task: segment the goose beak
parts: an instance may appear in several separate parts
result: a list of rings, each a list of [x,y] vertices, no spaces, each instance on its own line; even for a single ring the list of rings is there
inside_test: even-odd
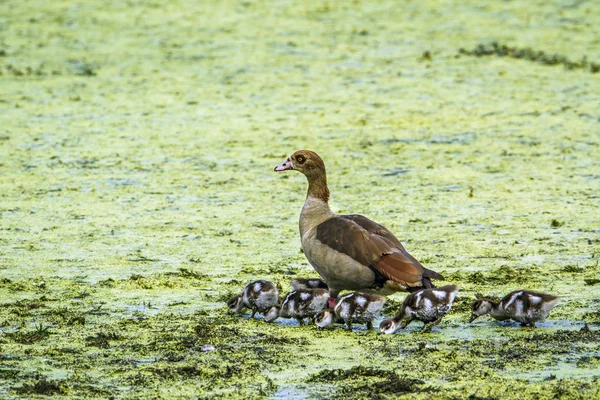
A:
[[[279,165],[274,168],[274,171],[279,172],[283,171],[290,170],[294,169],[292,164],[289,158],[287,160],[283,162]]]
[[[469,323],[472,323],[477,317],[478,319],[478,316],[473,314],[472,314],[470,318],[469,319]]]

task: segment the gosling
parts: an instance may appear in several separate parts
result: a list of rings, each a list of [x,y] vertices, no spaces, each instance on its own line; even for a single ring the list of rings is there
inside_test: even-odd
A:
[[[320,330],[338,320],[343,320],[346,325],[346,330],[352,331],[352,323],[366,323],[367,330],[372,329],[373,320],[378,317],[386,300],[384,296],[373,294],[356,292],[339,297],[333,309],[326,309],[320,312],[315,318],[315,323]]]
[[[507,295],[498,303],[486,298],[478,298],[474,303],[472,307],[472,313],[469,322],[473,322],[477,317],[487,314],[500,321],[511,319],[521,323],[521,326],[528,326],[535,329],[535,323],[546,318],[553,307],[557,304],[559,297],[549,294],[525,290],[518,290],[512,292]]]
[[[399,328],[403,329],[411,323],[414,319],[424,322],[424,326],[421,332],[427,331],[433,326],[437,325],[441,320],[451,309],[454,300],[459,291],[455,285],[448,285],[443,287],[437,288],[423,289],[410,294],[406,297],[399,311],[393,318],[385,319],[380,325],[380,332],[387,334],[395,333]]]
[[[304,326],[304,318],[311,318],[327,306],[329,298],[329,293],[327,289],[302,289],[295,290],[287,294],[280,306],[272,306],[263,317],[266,322],[271,322],[279,318],[293,318],[297,320],[300,326]]]
[[[263,313],[278,303],[278,289],[273,283],[263,280],[256,280],[247,284],[243,290],[241,295],[236,295],[229,299],[227,305],[232,312],[238,313],[244,308],[248,308],[252,310],[251,318],[254,318],[256,312]]]

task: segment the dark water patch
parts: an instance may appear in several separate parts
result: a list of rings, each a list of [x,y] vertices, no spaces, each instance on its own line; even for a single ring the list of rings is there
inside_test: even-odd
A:
[[[571,61],[567,56],[555,53],[553,54],[547,54],[543,51],[533,49],[528,47],[524,48],[513,47],[495,42],[488,44],[479,44],[472,50],[467,50],[463,48],[459,49],[459,54],[478,57],[490,56],[505,57],[517,59],[521,59],[549,66],[562,65],[568,70],[574,70],[579,69],[588,71],[592,73],[596,73],[600,72],[600,63],[592,62],[589,61],[585,55],[580,61]]]
[[[386,177],[396,176],[401,175],[405,175],[412,169],[400,168],[393,168],[391,171],[381,174],[381,176]]]

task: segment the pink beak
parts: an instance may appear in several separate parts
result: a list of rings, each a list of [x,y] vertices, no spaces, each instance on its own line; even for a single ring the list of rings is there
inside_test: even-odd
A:
[[[287,160],[283,162],[279,165],[274,168],[274,171],[279,172],[287,170],[291,170],[294,169],[292,164],[289,158]]]

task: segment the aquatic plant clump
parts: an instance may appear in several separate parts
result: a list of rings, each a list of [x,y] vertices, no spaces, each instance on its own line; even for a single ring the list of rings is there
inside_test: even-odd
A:
[[[488,44],[479,44],[472,50],[467,50],[463,48],[459,49],[459,54],[481,57],[494,55],[500,57],[506,57],[518,59],[522,59],[550,66],[557,65],[562,65],[569,70],[579,69],[586,70],[592,73],[596,73],[600,72],[600,63],[588,61],[586,55],[579,61],[572,61],[566,56],[559,54],[548,54],[543,51],[530,48],[517,48],[495,42]]]

